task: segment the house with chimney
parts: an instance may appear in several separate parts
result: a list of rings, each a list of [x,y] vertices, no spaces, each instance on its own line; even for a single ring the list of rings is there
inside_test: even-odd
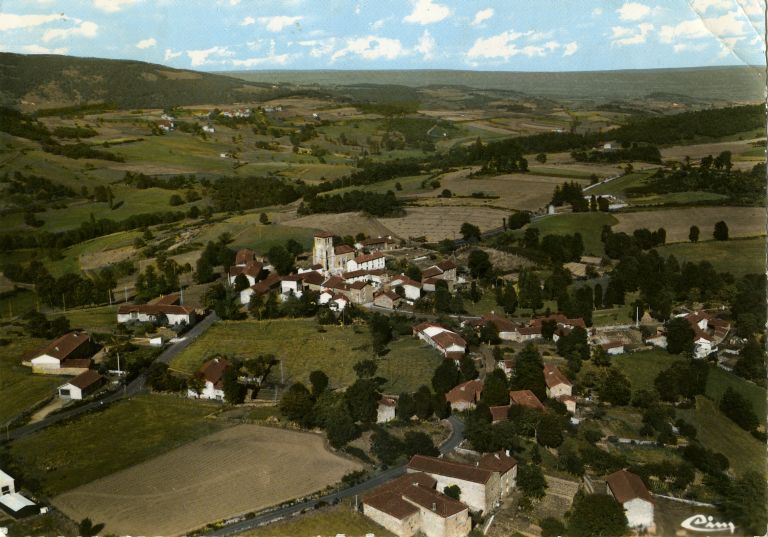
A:
[[[608,494],[614,498],[624,509],[629,527],[638,532],[655,533],[654,509],[654,500],[640,477],[634,473],[624,470],[620,470],[605,477]]]
[[[226,359],[221,357],[217,357],[203,363],[194,376],[204,381],[204,386],[200,393],[190,388],[187,393],[188,398],[196,398],[223,401],[225,396],[223,388],[224,384],[223,380],[225,371],[231,366],[230,362]]]
[[[86,332],[72,331],[55,339],[42,348],[32,352],[26,358],[24,362],[32,367],[34,373],[50,373],[70,375],[78,375],[88,370],[92,364],[91,358],[96,350],[96,346]]]

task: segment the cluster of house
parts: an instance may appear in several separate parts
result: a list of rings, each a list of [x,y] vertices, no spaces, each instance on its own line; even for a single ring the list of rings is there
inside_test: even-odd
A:
[[[474,328],[478,330],[488,323],[493,324],[498,332],[499,338],[503,341],[516,342],[520,343],[542,338],[548,322],[553,332],[552,338],[555,342],[562,336],[568,335],[576,327],[587,328],[583,318],[571,318],[559,313],[532,319],[526,322],[513,321],[493,313],[483,315],[480,319],[466,320],[463,324]]]
[[[95,370],[91,369],[93,365],[93,357],[98,348],[87,333],[79,331],[72,331],[57,338],[43,347],[29,353],[22,359],[22,364],[31,367],[34,373],[73,376],[73,378],[58,388],[58,395],[64,399],[80,400],[95,392],[106,383],[106,379]]]
[[[687,320],[694,334],[694,338],[693,342],[694,346],[693,353],[694,358],[700,359],[705,358],[718,350],[718,346],[727,336],[731,328],[731,324],[727,321],[715,317],[703,311],[697,311],[673,316]],[[655,335],[646,339],[646,342],[655,346],[666,349],[667,345],[666,331],[661,326]]]
[[[0,509],[12,517],[17,519],[45,512],[47,508],[41,508],[32,501],[23,495],[15,488],[15,479],[0,469]]]
[[[488,513],[500,505],[502,499],[508,495],[516,485],[517,461],[506,452],[483,454],[474,464],[452,461],[441,458],[416,455],[409,461],[406,474],[374,489],[363,498],[363,513],[394,534],[403,537],[409,537],[420,533],[430,537],[464,537],[470,533],[472,522],[469,511]],[[455,499],[445,493],[448,487],[458,487],[460,500]]]
[[[249,108],[240,108],[226,111],[222,111],[219,115],[224,117],[231,118],[249,118],[252,114],[252,110]],[[210,118],[210,112],[209,115]]]
[[[118,307],[117,314],[117,322],[120,324],[124,323],[139,322],[157,323],[171,325],[183,325],[190,326],[195,324],[197,320],[195,309],[180,304],[180,295],[176,293],[163,296],[157,300],[147,304],[122,304]]]

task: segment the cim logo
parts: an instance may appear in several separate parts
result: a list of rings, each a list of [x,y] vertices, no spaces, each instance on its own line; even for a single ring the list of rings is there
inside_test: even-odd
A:
[[[688,518],[681,523],[682,528],[696,532],[708,533],[719,532],[730,532],[732,535],[735,531],[735,525],[731,522],[720,522],[715,520],[713,516],[709,516],[700,514],[696,514]]]

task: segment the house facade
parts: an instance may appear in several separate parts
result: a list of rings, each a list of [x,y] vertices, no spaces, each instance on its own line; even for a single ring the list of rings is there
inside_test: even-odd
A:
[[[629,526],[638,531],[655,532],[654,505],[653,499],[639,475],[624,470],[620,470],[605,477],[608,492],[617,502],[623,506]]]
[[[63,399],[80,400],[95,392],[105,383],[106,379],[95,370],[87,370],[63,385],[59,386],[58,391],[59,397]]]
[[[0,470],[0,509],[8,513],[14,518],[18,519],[40,513],[39,507],[33,502],[18,492],[15,486],[15,479],[8,474]]]
[[[225,371],[232,365],[226,359],[217,357],[205,362],[194,375],[204,381],[204,386],[200,393],[192,389],[188,389],[188,397],[195,398],[223,401],[225,397],[223,388],[224,386],[223,380]]]
[[[572,384],[559,369],[556,365],[550,364],[545,364],[543,370],[546,386],[546,391],[547,397],[556,399],[562,396],[572,396]]]
[[[34,371],[44,372],[70,370],[68,374],[78,374],[90,367],[91,363],[90,357],[94,354],[94,346],[89,335],[84,332],[73,331],[57,338],[41,349],[31,354],[29,361]]]
[[[483,387],[483,381],[476,379],[461,383],[446,393],[445,397],[453,411],[461,411],[474,409],[481,396]]]
[[[165,317],[167,324],[172,326],[181,324],[192,325],[196,323],[196,315],[194,309],[182,305],[166,304],[123,304],[118,307],[117,318],[117,323],[138,322],[158,322]]]

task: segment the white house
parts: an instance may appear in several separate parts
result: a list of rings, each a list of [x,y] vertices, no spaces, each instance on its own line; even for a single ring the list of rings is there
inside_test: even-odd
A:
[[[639,531],[655,532],[654,509],[654,501],[639,475],[624,470],[620,470],[605,477],[609,494],[623,506],[630,527]]]
[[[440,351],[446,358],[450,358],[456,360],[460,359],[466,352],[467,345],[465,340],[458,334],[438,324],[428,322],[424,322],[413,327],[413,335],[421,339]]]
[[[171,326],[180,324],[193,325],[196,321],[196,317],[194,309],[181,305],[156,303],[158,304],[123,304],[118,307],[117,318],[117,323],[125,323],[133,321],[142,322],[157,322],[164,317]]]
[[[548,398],[558,398],[565,395],[570,397],[572,394],[572,384],[559,369],[556,365],[550,364],[545,364],[543,370],[546,386],[546,393]]]
[[[404,292],[404,296],[407,300],[412,302],[417,300],[421,297],[422,287],[421,283],[411,279],[404,275],[400,275],[392,279],[390,283],[391,288],[402,287]]]
[[[33,369],[41,372],[65,369],[87,369],[91,363],[90,357],[93,353],[93,346],[89,335],[84,332],[73,331],[57,338],[42,349],[33,353],[30,360]]]
[[[195,376],[204,380],[204,386],[200,393],[192,389],[188,389],[188,397],[193,398],[208,399],[222,401],[224,400],[223,381],[224,374],[226,370],[230,365],[229,361],[223,358],[216,358],[206,361],[195,374]]]
[[[605,351],[608,355],[614,356],[623,354],[625,351],[625,345],[620,341],[610,341],[601,345],[601,346]]]
[[[253,260],[241,265],[237,265],[230,267],[228,276],[229,284],[233,285],[238,275],[243,274],[247,279],[250,286],[254,285],[261,279],[264,269],[263,263]]]
[[[365,271],[378,270],[384,269],[386,265],[386,255],[380,252],[375,252],[371,254],[365,254],[358,256],[351,260],[347,261],[346,266],[347,272],[351,272],[363,270]]]
[[[483,381],[476,379],[461,383],[446,393],[445,397],[453,411],[461,411],[475,408],[476,404],[479,400],[483,389]]]
[[[516,486],[517,469],[518,465],[517,460],[511,456],[509,450],[496,452],[483,454],[479,460],[477,466],[482,469],[493,471],[498,473],[500,477],[501,496],[505,498]]]
[[[291,296],[299,298],[303,295],[303,275],[289,275],[282,278],[280,282],[282,300],[287,300]]]
[[[15,487],[15,479],[1,470],[0,471],[0,507],[15,518],[19,518],[39,513],[39,508],[30,500],[18,492]]]
[[[386,423],[394,420],[396,416],[396,410],[397,400],[392,397],[382,396],[378,403],[377,412],[377,418],[376,423]]]
[[[105,383],[105,378],[96,371],[90,369],[82,373],[63,385],[59,386],[58,390],[58,394],[60,398],[64,399],[81,400],[88,395],[94,392]]]

